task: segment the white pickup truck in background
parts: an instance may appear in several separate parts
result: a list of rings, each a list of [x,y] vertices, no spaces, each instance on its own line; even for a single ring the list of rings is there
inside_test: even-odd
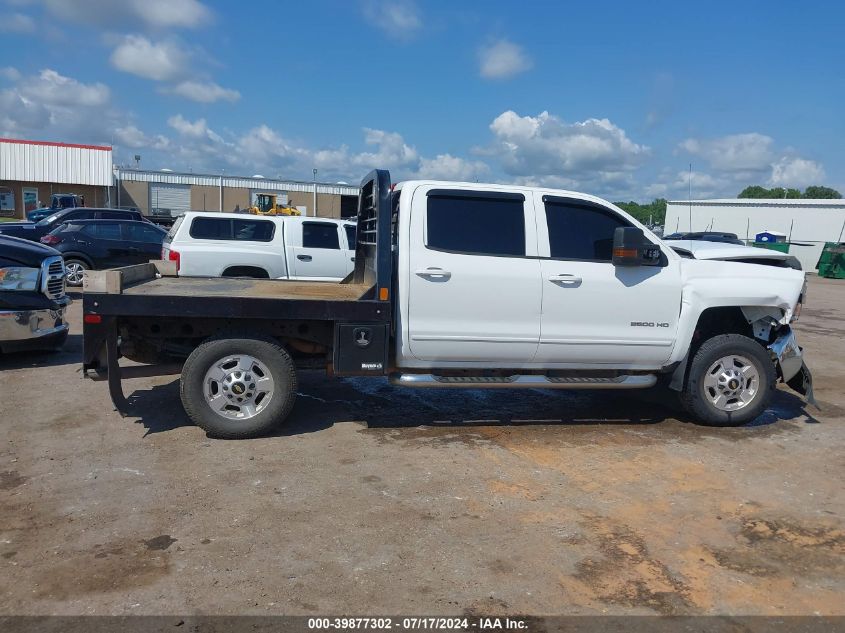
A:
[[[355,222],[335,219],[280,216],[259,217],[254,215],[210,212],[189,212],[178,218],[166,236],[162,248],[162,259],[177,262],[178,276],[225,277],[246,277],[295,280],[337,281],[347,276],[354,268]]]

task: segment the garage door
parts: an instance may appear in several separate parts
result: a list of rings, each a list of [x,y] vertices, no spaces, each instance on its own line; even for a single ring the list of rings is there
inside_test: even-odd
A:
[[[190,185],[178,185],[158,183],[150,183],[150,206],[151,210],[160,209],[170,209],[172,215],[189,211],[191,210],[190,197]]]

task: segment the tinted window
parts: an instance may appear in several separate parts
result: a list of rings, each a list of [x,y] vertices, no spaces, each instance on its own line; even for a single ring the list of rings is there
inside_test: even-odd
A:
[[[303,222],[303,247],[329,249],[340,249],[339,237],[337,229],[337,225],[329,223]]]
[[[146,224],[136,223],[127,223],[123,225],[130,241],[150,243],[162,243],[164,232]]]
[[[254,242],[268,242],[273,239],[273,233],[276,225],[267,220],[233,220],[229,218],[195,218],[191,225],[191,237],[200,240],[240,240]]]
[[[343,228],[345,228],[348,244],[348,248],[353,251],[356,247],[356,232],[357,228],[353,225],[347,225]]]
[[[122,240],[120,224],[114,223],[98,223],[85,225],[83,232],[99,239],[114,240]]]
[[[196,239],[221,240],[231,240],[231,220],[220,218],[222,219],[198,217],[193,219],[190,231],[190,236]]]
[[[610,211],[604,211],[594,208],[565,203],[547,201],[545,205],[550,244],[551,257],[565,259],[611,261],[612,257],[613,234],[617,227],[630,225]]]
[[[238,219],[233,221],[233,235],[235,240],[262,241],[262,242],[271,241],[273,236],[275,226],[273,222],[256,220],[244,220]]]
[[[129,219],[132,217],[132,214],[126,212],[114,211],[104,211],[97,214],[98,219],[116,219],[120,220]]]
[[[428,195],[426,246],[434,249],[484,255],[525,256],[525,223],[522,197],[471,197],[442,195]]]

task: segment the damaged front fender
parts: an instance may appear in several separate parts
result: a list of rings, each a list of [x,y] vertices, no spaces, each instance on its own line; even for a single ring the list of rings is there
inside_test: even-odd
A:
[[[817,404],[813,396],[812,377],[810,372],[803,360],[802,349],[797,343],[794,333],[790,327],[786,326],[780,332],[779,336],[768,347],[772,354],[779,373],[784,383],[797,392],[805,397],[809,403],[818,408]]]

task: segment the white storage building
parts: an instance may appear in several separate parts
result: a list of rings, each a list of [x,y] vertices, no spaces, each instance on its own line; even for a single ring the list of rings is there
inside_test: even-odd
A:
[[[792,244],[789,252],[800,260],[805,271],[813,272],[825,242],[835,242],[845,239],[845,199],[715,199],[711,200],[668,201],[664,232],[668,235],[673,232],[700,231],[717,231],[734,233],[741,239],[753,242],[756,234],[766,231],[783,233]]]
[[[112,147],[104,146],[0,138],[0,216],[23,218],[25,212],[35,209],[41,203],[49,205],[52,193],[74,193],[83,197],[88,206],[108,206],[110,190],[113,181]]]

